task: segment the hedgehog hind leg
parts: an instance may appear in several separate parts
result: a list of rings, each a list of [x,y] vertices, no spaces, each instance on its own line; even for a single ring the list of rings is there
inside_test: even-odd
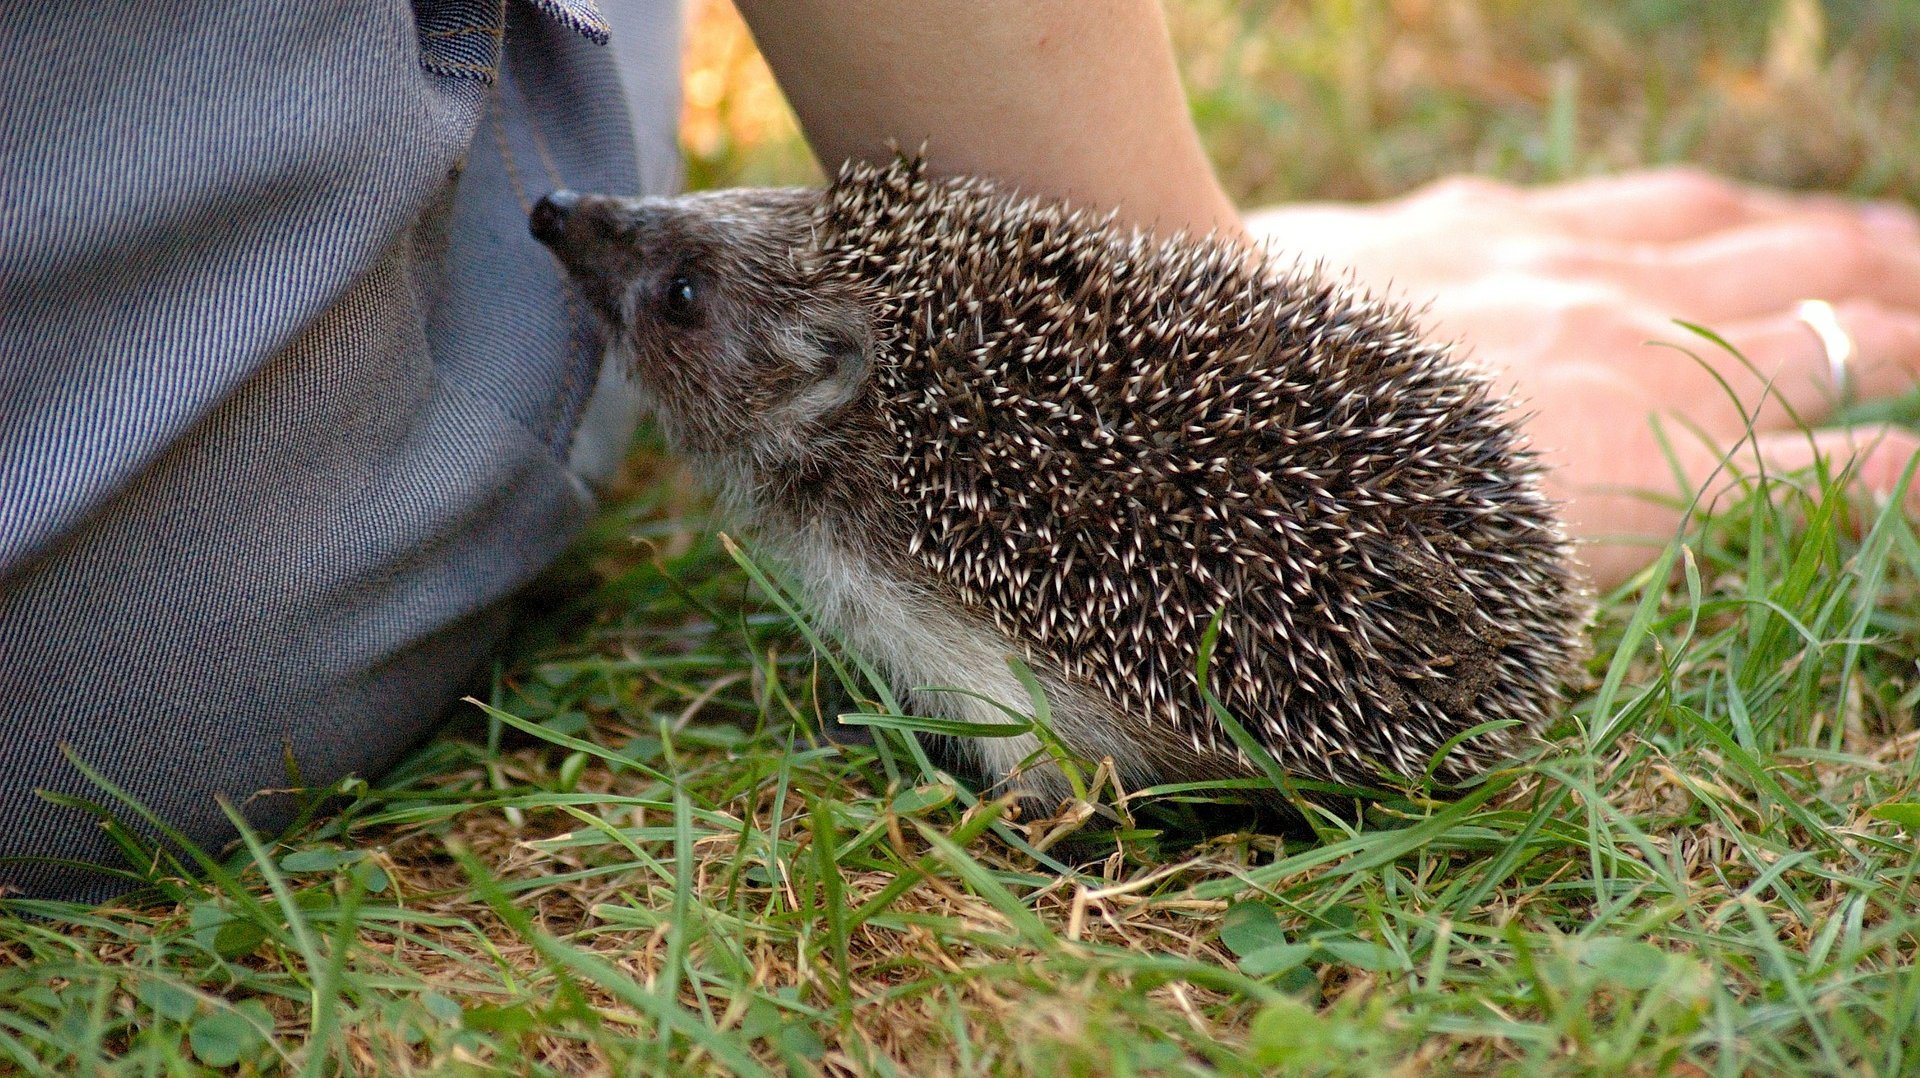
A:
[[[1057,767],[1046,761],[1039,740],[1029,733],[1012,738],[940,737],[930,739],[930,755],[936,765],[958,777],[989,801],[1010,795],[1019,807],[1019,819],[1027,820],[1050,815],[1071,793],[1071,787]]]
[[[1074,758],[1064,764],[1052,755],[1039,735],[1031,732],[1002,737],[940,738],[941,762],[975,782],[986,796],[1016,795],[1025,816],[1049,815],[1074,793],[1063,766],[1078,766],[1089,776],[1104,758],[1111,758],[1118,773],[1129,779],[1150,779],[1136,745],[1124,737],[1092,700],[1046,670],[1035,670],[1050,716],[1051,739]],[[991,640],[1000,646],[981,648],[981,657],[991,654],[993,658],[974,667],[969,677],[955,677],[945,684],[963,686],[968,692],[913,691],[907,694],[911,704],[920,711],[975,724],[1008,724],[1037,711],[1035,702],[1008,665],[1009,648],[995,635]],[[958,649],[943,649],[940,661],[950,675],[961,673],[951,667]],[[921,686],[941,683],[931,678],[916,682]]]
[[[974,724],[1009,724],[1036,711],[1035,702],[1010,665],[1011,657],[1033,653],[932,586],[821,529],[798,529],[780,536],[776,548],[810,597],[823,625],[884,672],[909,711]],[[1050,812],[1072,792],[1065,774],[1041,752],[1043,742],[1031,732],[1009,737],[950,738],[942,757],[979,782],[989,797],[1017,788],[1030,806]],[[1124,777],[1152,781],[1141,747],[1107,708],[1046,663],[1028,659],[1045,694],[1053,731],[1068,748],[1094,764],[1110,755]]]
[[[880,573],[820,572],[818,560],[802,565],[810,590],[829,627],[884,672],[909,712],[976,725],[1007,725],[1035,712],[1037,706],[1009,663],[1024,650],[996,630],[909,583]],[[1018,787],[1025,799],[1045,802],[1049,811],[1072,792],[1065,775],[1045,757],[1041,739],[1030,732],[1007,737],[941,737],[941,762],[975,780],[990,797]],[[1059,739],[1078,753],[1107,746],[1108,723],[1090,723],[1081,717],[1092,712],[1084,698],[1050,670],[1035,668]],[[1135,762],[1124,754],[1116,761],[1123,765]]]

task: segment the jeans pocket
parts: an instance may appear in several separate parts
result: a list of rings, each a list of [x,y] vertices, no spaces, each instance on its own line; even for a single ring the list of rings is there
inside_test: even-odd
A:
[[[431,74],[492,83],[497,73],[504,30],[504,0],[413,0],[412,5],[419,44],[421,66]]]

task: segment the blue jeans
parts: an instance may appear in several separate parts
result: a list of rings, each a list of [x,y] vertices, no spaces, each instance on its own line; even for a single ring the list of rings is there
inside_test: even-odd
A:
[[[676,14],[664,5],[619,15],[620,61],[598,43],[607,27],[584,0],[341,0],[334,4],[233,0],[0,5],[0,597],[0,891],[97,901],[126,886],[80,864],[120,861],[88,813],[50,803],[37,789],[104,800],[62,755],[67,749],[200,842],[216,848],[234,833],[216,801],[224,796],[267,830],[288,818],[288,760],[310,786],[390,767],[485,670],[506,626],[505,601],[566,545],[594,506],[575,457],[577,429],[600,374],[600,347],[578,299],[525,226],[525,209],[551,187],[658,192],[675,183]],[[616,378],[595,404],[597,456],[624,442]]]

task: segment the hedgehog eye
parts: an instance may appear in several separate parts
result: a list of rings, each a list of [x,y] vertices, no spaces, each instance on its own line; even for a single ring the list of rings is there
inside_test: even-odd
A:
[[[691,276],[680,272],[666,282],[661,297],[661,304],[667,318],[678,324],[689,324],[697,318],[697,306],[698,292]]]

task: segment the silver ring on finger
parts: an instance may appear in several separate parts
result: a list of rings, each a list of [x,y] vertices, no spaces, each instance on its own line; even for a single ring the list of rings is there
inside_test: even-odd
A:
[[[1854,339],[1841,324],[1833,304],[1823,299],[1805,299],[1796,306],[1796,317],[1816,335],[1825,354],[1831,383],[1840,407],[1844,408],[1854,404],[1854,390],[1850,367],[1857,354],[1857,347]]]

